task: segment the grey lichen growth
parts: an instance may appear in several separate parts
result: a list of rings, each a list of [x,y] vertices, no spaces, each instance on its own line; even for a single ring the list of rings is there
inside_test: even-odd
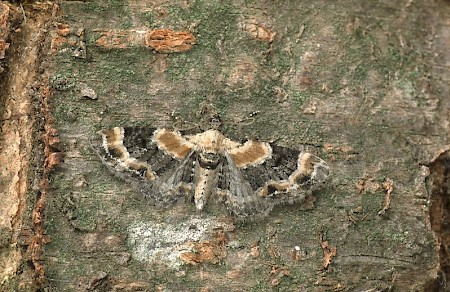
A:
[[[169,268],[178,269],[183,263],[179,258],[182,253],[190,251],[194,242],[206,239],[210,235],[213,228],[222,227],[226,230],[230,228],[227,223],[221,222],[213,217],[202,218],[192,217],[181,222],[157,222],[153,221],[141,222],[136,222],[128,227],[128,244],[131,249],[133,257],[138,261],[154,263],[160,262],[166,264]]]

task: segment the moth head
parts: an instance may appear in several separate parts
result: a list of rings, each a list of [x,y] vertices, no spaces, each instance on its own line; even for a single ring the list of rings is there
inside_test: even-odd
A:
[[[212,169],[210,170],[216,169],[219,164],[221,161],[221,155],[217,153],[209,152],[200,152],[198,156],[198,160],[200,167],[207,169]]]
[[[204,103],[198,114],[202,122],[201,127],[201,129],[205,131],[209,129],[220,130],[222,126],[222,122],[220,118],[220,116],[215,107],[212,103]]]

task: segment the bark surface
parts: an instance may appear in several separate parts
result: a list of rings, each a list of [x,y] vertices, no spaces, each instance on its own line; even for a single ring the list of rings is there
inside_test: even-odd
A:
[[[0,287],[5,291],[47,288],[51,291],[140,291],[144,290],[191,291],[336,291],[353,290],[444,291],[449,270],[448,240],[449,135],[450,2],[441,0],[367,1],[363,0],[325,1],[141,1],[97,0],[25,3],[0,2],[0,107],[2,115],[0,174]],[[173,127],[185,130],[204,127],[201,109],[207,103],[219,111],[225,135],[236,140],[255,137],[289,147],[306,149],[327,161],[332,171],[330,181],[304,203],[277,207],[266,217],[253,222],[235,222],[218,203],[199,214],[192,203],[180,203],[166,209],[155,208],[130,186],[110,174],[90,146],[90,141],[99,129],[123,126]],[[60,162],[59,152],[64,152],[64,162]]]

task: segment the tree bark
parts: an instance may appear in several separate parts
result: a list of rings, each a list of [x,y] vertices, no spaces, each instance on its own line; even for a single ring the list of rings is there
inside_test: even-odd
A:
[[[0,2],[0,50],[4,50],[0,87],[2,116],[0,207],[0,283],[3,290],[47,288],[54,291],[109,290],[237,291],[266,290],[296,291],[445,290],[448,271],[447,239],[449,124],[449,1],[382,1],[346,0],[337,2],[321,1],[101,1],[19,4]],[[189,201],[163,209],[155,207],[129,185],[111,175],[89,145],[98,130],[118,126],[174,127],[178,129],[204,129],[201,111],[203,105],[212,105],[220,115],[224,135],[237,140],[255,138],[314,153],[329,163],[331,174],[327,183],[301,204],[277,206],[268,216],[251,222],[236,222],[220,204],[213,203],[203,212],[197,212]],[[64,152],[64,162],[60,163],[60,152]]]

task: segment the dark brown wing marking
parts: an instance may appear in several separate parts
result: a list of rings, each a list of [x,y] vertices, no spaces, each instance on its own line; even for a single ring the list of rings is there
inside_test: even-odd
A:
[[[124,145],[124,135],[125,131],[124,128],[116,127],[115,128],[101,131],[103,149],[106,155],[110,157],[109,161],[115,169],[119,170],[126,169],[137,174],[145,179],[151,181],[156,179],[156,175],[151,168],[151,166],[144,162],[140,161],[135,158],[131,156],[127,149]],[[114,164],[111,160],[115,160]]]

